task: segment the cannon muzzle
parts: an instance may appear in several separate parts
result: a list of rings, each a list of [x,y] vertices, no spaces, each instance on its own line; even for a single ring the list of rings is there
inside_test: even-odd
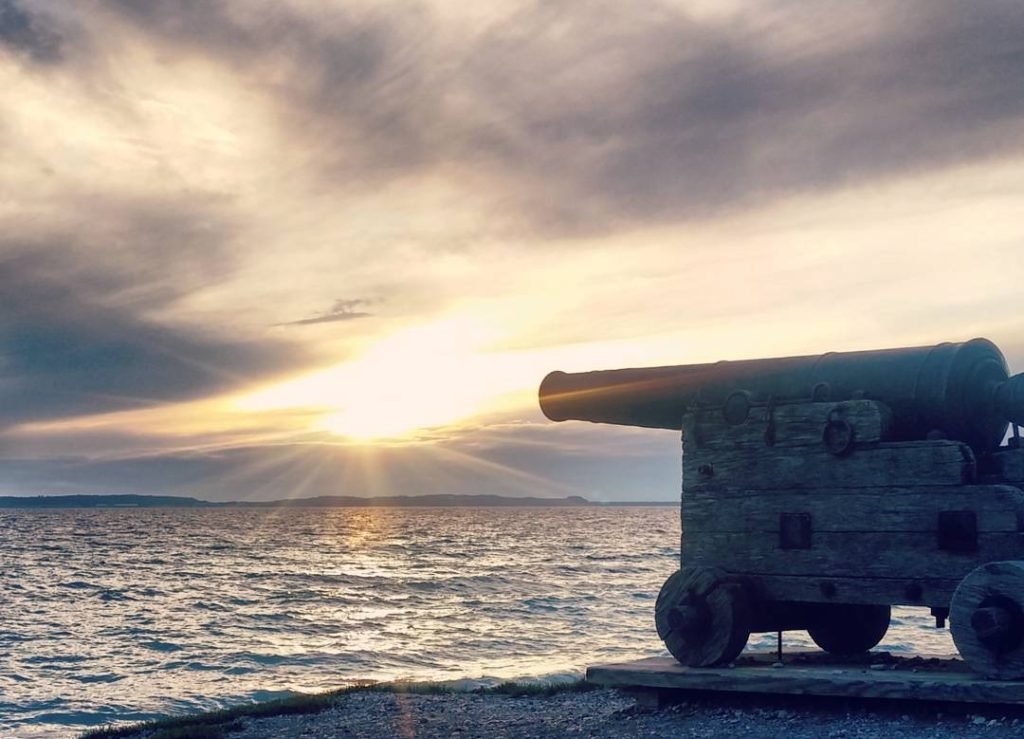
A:
[[[997,413],[1004,414],[1008,421],[1019,426],[1024,426],[1024,373],[1019,373],[1007,379],[996,387],[993,404]]]
[[[1024,425],[1024,375],[1008,376],[1006,361],[999,349],[985,338],[960,343],[945,343],[932,346],[755,360],[725,361],[717,363],[575,373],[553,372],[543,379],[539,392],[540,407],[548,418],[555,421],[576,420],[653,428],[680,429],[683,413],[698,408],[722,408],[731,394],[743,393],[750,402],[775,403],[866,398],[882,401],[893,409],[895,438],[903,440],[924,439],[934,432],[965,442],[981,453],[1000,445],[1009,423]]]

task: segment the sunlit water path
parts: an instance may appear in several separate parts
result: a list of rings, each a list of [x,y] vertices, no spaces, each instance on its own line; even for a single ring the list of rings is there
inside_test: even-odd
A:
[[[660,584],[678,564],[679,523],[677,507],[588,508],[318,509],[119,509],[0,511],[0,736],[70,736],[87,726],[211,708],[296,691],[327,690],[357,679],[517,677],[574,673],[591,663],[664,653],[653,627],[653,603]],[[954,651],[947,632],[935,630],[926,611],[899,610],[884,644],[898,650]],[[785,643],[795,645],[805,641],[793,633]],[[755,637],[751,643],[772,644],[773,638]]]

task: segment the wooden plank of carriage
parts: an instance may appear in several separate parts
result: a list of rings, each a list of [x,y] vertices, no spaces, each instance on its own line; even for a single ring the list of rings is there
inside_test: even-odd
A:
[[[734,667],[688,668],[669,657],[643,659],[626,663],[596,665],[587,668],[586,681],[597,685],[622,689],[635,694],[641,704],[659,703],[674,691],[735,694],[790,695],[898,700],[1024,706],[1024,681],[989,680],[973,672],[960,660],[944,660],[938,667],[917,669],[909,666],[922,663],[881,654],[883,661],[875,664],[846,664],[836,659],[800,664],[799,659],[807,652],[789,652],[784,655],[784,667],[774,667],[775,653],[761,655],[752,659],[746,656]]]
[[[703,533],[779,532],[781,514],[799,511],[810,515],[815,532],[936,532],[940,513],[944,511],[976,511],[978,532],[1017,532],[1024,517],[1024,492],[1010,485],[967,485],[963,486],[924,486],[908,488],[848,488],[838,487],[810,488],[799,491],[752,491],[747,496],[731,498],[726,506],[719,499],[711,496],[683,497],[682,518],[684,530]]]
[[[989,465],[993,479],[1019,485],[1024,482],[1024,449],[1001,448],[1000,450],[992,454]]]
[[[684,533],[681,557],[686,566],[714,566],[731,573],[755,576],[768,576],[778,574],[818,577],[870,577],[949,578],[962,577],[982,562],[1020,559],[1024,551],[1024,535],[1017,532],[978,532],[976,549],[970,552],[944,551],[938,550],[935,533],[910,532],[897,535],[875,532],[813,532],[812,537],[813,547],[800,549],[779,549],[779,534],[754,531],[741,533]]]
[[[772,575],[751,578],[753,590],[757,595],[758,600],[786,602],[814,602],[854,604],[903,604],[921,606],[948,607],[954,593],[962,578],[884,577],[849,576],[837,577]]]
[[[958,441],[885,442],[861,448],[856,446],[847,456],[836,456],[823,447],[789,448],[760,447],[718,450],[701,447],[693,449],[684,442],[683,461],[683,490],[685,496],[744,497],[754,489],[767,494],[826,488],[891,488],[924,486],[963,485],[972,481],[975,471],[975,458],[969,447]]]
[[[841,402],[820,402],[780,405],[770,412],[763,406],[750,408],[748,416],[743,422],[735,424],[728,423],[720,410],[707,410],[686,415],[682,423],[686,444],[709,450],[731,450],[765,445],[765,433],[771,420],[773,446],[780,448],[793,448],[822,446],[823,431],[829,420],[840,420],[849,424],[856,442],[860,444],[884,441],[891,437],[893,422],[892,412],[884,403],[868,400],[852,400]]]

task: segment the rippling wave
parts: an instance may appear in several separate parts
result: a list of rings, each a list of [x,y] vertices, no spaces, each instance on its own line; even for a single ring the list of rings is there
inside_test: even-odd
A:
[[[84,727],[212,708],[299,691],[324,690],[362,679],[514,678],[581,671],[588,664],[664,653],[653,627],[653,601],[662,582],[678,565],[679,520],[677,507],[587,508],[287,509],[122,509],[5,511],[0,514],[0,595],[0,736],[71,736]],[[948,633],[932,629],[927,611],[898,609],[883,647],[952,653]],[[772,645],[775,637],[754,636],[751,644]],[[807,644],[800,634],[787,634],[786,644]]]

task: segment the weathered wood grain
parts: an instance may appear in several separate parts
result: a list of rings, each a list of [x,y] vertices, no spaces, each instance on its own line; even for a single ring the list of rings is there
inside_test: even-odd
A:
[[[972,668],[989,677],[1000,679],[1019,679],[1024,677],[1024,624],[1019,623],[1024,604],[1024,561],[1003,561],[984,564],[965,577],[953,595],[950,613],[950,627],[954,642],[963,658]],[[996,639],[1007,638],[1009,643],[999,646],[986,642],[986,631],[991,631]],[[1002,617],[988,620],[989,624],[975,620],[982,610]]]
[[[891,573],[898,576],[887,577],[849,576],[845,577],[827,576],[763,575],[752,579],[753,592],[758,600],[789,602],[810,602],[907,605],[938,607],[948,607],[954,592],[961,580],[954,578],[919,578],[899,576],[903,573]]]
[[[923,532],[911,532],[896,534],[871,532],[857,533],[833,532],[814,532],[810,549],[779,549],[779,535],[765,532],[721,533],[716,532],[695,534],[691,531],[683,536],[682,563],[686,566],[715,566],[732,573],[761,576],[776,574],[840,577],[890,577],[897,575],[913,578],[961,578],[980,562],[1024,558],[1024,533],[979,533],[977,551],[964,554],[938,550],[936,534]]]
[[[1008,449],[991,454],[990,465],[993,475],[1002,481],[1010,483],[1024,483],[1024,449]]]
[[[683,425],[685,442],[704,449],[714,450],[744,447],[764,447],[770,417],[772,422],[774,447],[784,448],[822,446],[824,429],[830,418],[845,421],[853,429],[855,440],[861,444],[883,441],[891,437],[893,424],[892,412],[885,403],[869,400],[853,400],[841,402],[822,402],[780,405],[770,413],[765,406],[752,407],[745,422],[734,425],[728,423],[719,409],[684,415]]]
[[[969,446],[958,442],[957,441],[886,442],[870,447],[857,449],[846,457],[837,457],[823,448],[773,448],[724,450],[692,449],[684,443],[683,464],[683,490],[685,496],[713,495],[722,496],[746,495],[751,490],[793,490],[835,487],[887,488],[919,486],[964,485],[974,478],[975,460]]]
[[[910,488],[829,488],[767,494],[754,490],[746,496],[731,498],[727,506],[712,496],[683,496],[682,511],[684,530],[698,534],[716,532],[748,532],[779,533],[781,514],[799,512],[810,514],[813,532],[936,532],[939,511],[976,510],[978,532],[1012,532],[1024,530],[1024,491],[1008,485],[969,485]]]
[[[749,598],[745,587],[717,568],[684,568],[672,574],[661,588],[655,607],[655,622],[658,633],[669,651],[679,662],[692,666],[706,666],[730,662],[740,654],[749,637],[751,618]]]
[[[668,658],[653,658],[627,663],[598,665],[587,668],[587,682],[607,687],[667,689],[757,694],[811,695],[1014,705],[1024,704],[1024,681],[986,680],[966,669],[961,672],[950,672],[870,670],[862,666],[828,665],[803,666],[790,664],[781,669],[773,669],[768,662],[754,666],[738,666],[734,668],[687,668]]]

